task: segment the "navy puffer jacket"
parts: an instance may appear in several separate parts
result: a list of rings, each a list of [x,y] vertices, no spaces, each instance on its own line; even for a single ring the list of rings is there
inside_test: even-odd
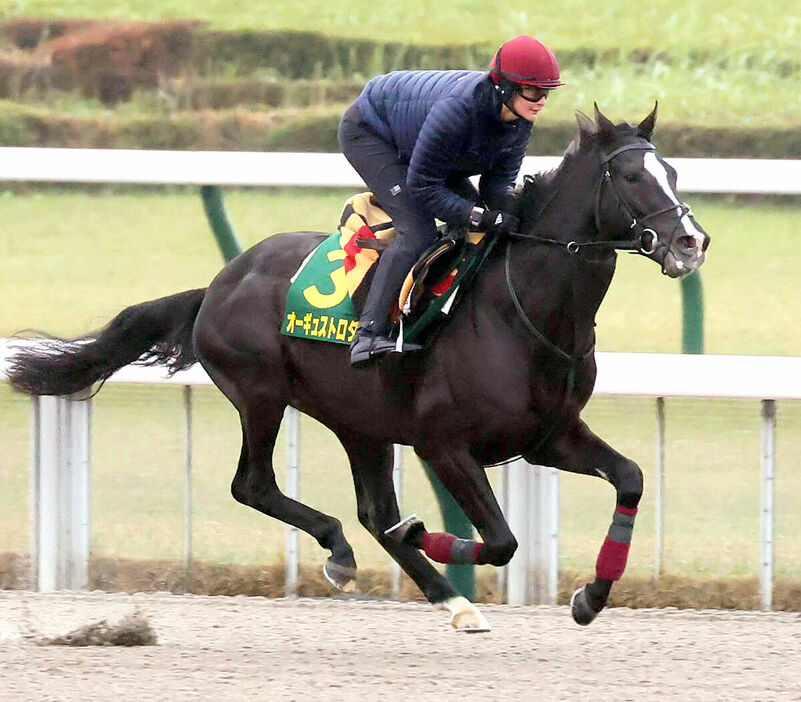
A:
[[[364,119],[381,137],[397,146],[399,157],[409,163],[407,184],[412,197],[433,216],[448,222],[464,222],[474,204],[457,195],[445,185],[450,179],[480,174],[479,191],[485,204],[492,209],[502,209],[522,162],[531,132],[532,124],[522,119],[506,122],[500,119],[501,103],[488,74],[476,71],[399,71],[376,77],[367,83],[356,102]]]

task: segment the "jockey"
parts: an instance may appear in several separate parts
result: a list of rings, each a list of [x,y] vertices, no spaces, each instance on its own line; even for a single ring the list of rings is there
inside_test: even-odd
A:
[[[516,219],[505,210],[528,144],[532,127],[551,90],[563,85],[555,55],[537,39],[521,35],[503,44],[495,55],[488,71],[400,71],[374,77],[342,117],[338,134],[343,153],[374,194],[377,202],[393,219],[396,237],[380,257],[351,348],[351,365],[362,366],[376,356],[395,349],[396,343],[390,337],[390,314],[406,275],[424,250],[434,243],[437,233],[434,219],[499,236],[516,228]],[[478,191],[468,178],[480,174]],[[406,343],[403,351],[416,350],[420,347]]]

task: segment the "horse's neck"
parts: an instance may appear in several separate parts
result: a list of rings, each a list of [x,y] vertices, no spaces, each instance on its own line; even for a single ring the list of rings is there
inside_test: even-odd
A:
[[[503,289],[500,293],[509,309],[507,317],[513,327],[520,327],[524,337],[528,337],[534,347],[543,346],[533,333],[525,332],[527,324],[513,303],[513,294],[518,298],[526,317],[549,341],[570,355],[581,355],[591,347],[594,341],[594,322],[596,314],[607,292],[615,270],[616,259],[614,255],[598,260],[589,260],[582,254],[570,254],[566,248],[516,239],[510,244],[509,275],[507,280],[504,264],[500,273]],[[514,294],[509,291],[509,284],[514,288]]]
[[[586,249],[578,254],[571,254],[565,248],[518,239],[512,244],[510,265],[514,286],[518,293],[527,316],[551,342],[573,355],[584,353],[593,342],[595,317],[614,275],[616,256],[604,253],[588,254]],[[595,186],[598,176],[597,170],[574,163],[570,172],[563,173],[552,183],[553,191],[541,195],[546,204],[539,218],[533,225],[532,234],[561,241],[587,242],[597,236],[595,228]]]
[[[564,162],[555,176],[536,198],[534,205],[538,211],[537,219],[531,223],[533,234],[563,241],[587,241],[595,237],[595,202],[600,176],[598,168],[593,165],[598,157],[592,152],[579,159]]]

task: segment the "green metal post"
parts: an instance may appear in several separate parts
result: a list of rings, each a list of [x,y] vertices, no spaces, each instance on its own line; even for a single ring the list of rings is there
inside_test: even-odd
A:
[[[689,354],[704,354],[703,311],[703,292],[700,274],[696,271],[681,280],[682,292],[683,319],[682,338],[682,352]]]
[[[216,186],[201,186],[201,195],[205,213],[224,258],[226,262],[231,260],[243,252],[241,247],[227,217],[220,188]]]
[[[445,531],[464,539],[473,539],[473,527],[459,506],[428,464],[421,460],[421,462],[437,498],[443,517]],[[475,581],[474,566],[450,564],[446,568],[446,576],[458,593],[472,602],[475,598]]]

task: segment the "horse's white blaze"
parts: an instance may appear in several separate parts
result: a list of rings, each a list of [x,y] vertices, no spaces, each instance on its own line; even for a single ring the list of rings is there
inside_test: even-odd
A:
[[[451,614],[451,624],[457,631],[470,632],[487,632],[491,630],[489,623],[480,611],[468,600],[465,597],[457,596],[439,603],[438,607],[448,610]]]
[[[679,208],[681,204],[669,183],[667,170],[657,157],[655,153],[650,151],[645,153],[644,158],[644,167],[654,178],[671,201]],[[704,242],[704,234],[698,230],[690,219],[688,215],[681,216],[681,222],[687,234],[694,238],[698,246],[697,255],[701,255],[701,248]]]

